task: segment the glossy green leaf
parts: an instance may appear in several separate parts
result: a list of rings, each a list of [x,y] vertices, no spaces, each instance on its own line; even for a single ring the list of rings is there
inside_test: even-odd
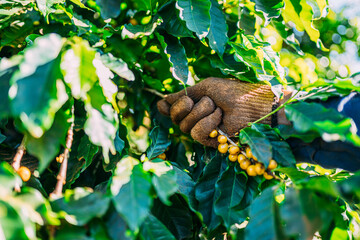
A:
[[[149,174],[143,171],[142,167],[140,165],[136,165],[133,169],[130,181],[121,187],[119,193],[113,197],[113,202],[117,211],[122,215],[131,229],[137,230],[143,222],[147,216],[150,210],[152,203],[152,198],[150,194],[151,186],[151,178]]]
[[[174,166],[174,169],[176,173],[176,182],[178,186],[178,193],[182,195],[187,201],[190,207],[194,212],[197,204],[196,200],[195,195],[195,183],[194,181],[189,174],[182,170]]]
[[[176,6],[180,11],[180,18],[186,22],[187,28],[196,33],[199,38],[202,39],[207,36],[209,31],[211,18],[210,17],[210,12],[211,4],[210,0],[179,0],[176,2]]]
[[[70,43],[71,48],[64,53],[62,59],[61,68],[63,72],[65,82],[67,83],[71,90],[72,96],[78,99],[86,99],[86,93],[91,89],[93,85],[98,79],[95,66],[93,65],[93,61],[95,57],[95,51],[90,47],[88,42],[77,37],[74,37]]]
[[[112,179],[110,189],[113,196],[117,196],[119,192],[122,187],[130,181],[131,174],[132,174],[133,167],[140,163],[137,159],[130,157],[125,157],[118,163],[113,176]]]
[[[272,157],[272,154],[273,148],[270,141],[266,138],[265,134],[264,134],[253,128],[245,128],[240,131],[239,137],[241,144],[248,144],[252,151],[252,154],[261,162],[267,167]]]
[[[55,9],[54,5],[63,3],[66,1],[62,0],[36,0],[37,6],[39,10],[40,10],[43,15],[43,16],[48,17],[49,14],[54,12],[56,11],[56,7]]]
[[[59,78],[61,77],[59,69],[59,65],[58,56],[63,44],[62,38],[55,34],[50,34],[45,36],[37,38],[32,46],[26,49],[24,53],[24,58],[19,66],[19,70],[14,73],[11,80],[12,84],[9,93],[11,100],[11,107],[12,115],[20,117],[22,123],[26,130],[30,132],[33,137],[41,137],[46,130],[50,128],[53,122],[55,114],[68,99],[63,82]]]
[[[101,59],[104,65],[114,72],[119,76],[129,81],[134,81],[135,79],[135,77],[132,71],[130,70],[129,69],[127,64],[122,59],[114,57],[112,54],[108,53],[108,54],[101,55]]]
[[[209,31],[207,38],[209,39],[209,43],[210,47],[214,50],[221,56],[222,56],[225,50],[225,46],[227,43],[228,39],[227,35],[228,25],[227,27],[225,16],[217,0],[210,0],[211,2],[210,14],[211,18],[210,26]]]
[[[158,126],[157,126],[152,129],[152,130],[149,135],[151,140],[151,144],[147,150],[147,156],[150,160],[157,157],[158,156],[166,151],[167,147],[171,144],[171,142],[168,138],[168,132],[164,129]]]
[[[21,186],[21,184],[22,182],[20,178],[15,172],[13,168],[7,162],[3,161],[0,164],[0,180],[2,184],[0,185],[1,195],[5,196],[11,193],[16,184]]]
[[[157,218],[150,214],[145,220],[142,225],[140,229],[140,233],[142,236],[144,240],[175,240],[175,238],[171,233]]]
[[[134,0],[135,3],[138,10],[141,11],[150,11],[152,13],[155,9],[160,7],[169,0],[156,0],[158,1],[150,0]]]
[[[123,39],[128,38],[135,39],[139,38],[153,34],[154,31],[161,22],[158,18],[154,17],[151,22],[145,25],[133,25],[130,23],[125,25],[123,29],[122,30],[121,35]]]
[[[175,79],[179,80],[180,81],[184,84],[187,82],[189,73],[188,64],[186,53],[184,48],[179,39],[168,34],[164,33],[161,35],[159,34],[157,35],[164,49],[165,54],[167,55],[170,63],[173,68],[172,73]]]
[[[31,229],[30,227],[26,233],[25,228],[23,221],[22,223],[21,214],[14,209],[7,201],[1,200],[0,201],[0,207],[2,211],[6,211],[6,215],[1,215],[0,218],[1,235],[0,236],[4,239],[15,240],[20,239],[18,240],[34,239],[35,239],[34,233],[35,231],[34,225]],[[28,233],[32,234],[29,237]]]
[[[301,133],[305,133],[313,131],[317,132],[321,136],[323,140],[328,142],[335,141],[339,140],[349,142],[356,146],[360,146],[360,137],[356,133],[356,127],[352,119],[345,117],[333,109],[327,109],[320,104],[315,103],[297,102],[299,103],[292,104],[285,107],[285,112],[288,119],[293,122],[294,129]]]
[[[30,135],[27,135],[25,145],[28,152],[39,159],[39,171],[43,172],[54,158],[59,154],[60,147],[65,145],[65,143],[67,132],[70,126],[69,121],[71,117],[68,112],[61,110],[56,113],[54,122],[50,129],[43,134],[40,138],[35,138]]]
[[[0,119],[6,117],[10,115],[10,101],[9,97],[10,81],[12,75],[17,69],[17,67],[14,67],[2,69],[1,65],[4,64],[5,66],[5,61],[1,62],[0,63],[0,102],[2,103],[0,106]]]
[[[244,174],[236,174],[233,167],[228,167],[222,174],[219,179],[216,183],[215,187],[217,192],[218,192],[216,200],[214,204],[214,212],[222,218],[227,228],[230,229],[231,226],[236,223],[240,224],[242,222],[246,219],[240,210],[235,208],[240,204],[242,199],[244,196],[246,188],[247,178]]]
[[[264,134],[269,141],[272,147],[272,153],[273,159],[274,159],[283,166],[288,167],[294,167],[296,162],[296,161],[288,143],[284,140],[282,140],[275,130],[270,127],[271,126],[260,124],[254,124],[250,127]]]
[[[163,20],[162,26],[164,27],[167,33],[176,37],[193,37],[193,33],[186,27],[186,23],[182,20],[180,19],[179,15],[179,11],[175,6],[175,2],[169,1],[168,3],[163,6],[159,12],[159,14]]]
[[[276,227],[275,218],[276,214],[275,207],[275,202],[272,188],[269,188],[264,191],[261,194],[253,203],[250,208],[250,219],[248,224],[245,230],[245,240],[249,239],[277,239]]]
[[[88,117],[85,123],[84,129],[89,138],[92,143],[100,147],[101,145],[105,163],[109,163],[109,150],[115,156],[116,152],[114,144],[114,141],[116,134],[118,126],[118,117],[112,108],[110,104],[102,104],[102,112],[89,106],[87,107],[87,111]]]
[[[271,18],[275,18],[279,17],[280,13],[282,8],[284,8],[284,4],[283,0],[255,0],[255,8],[258,12],[259,11],[263,12],[265,18],[268,23],[271,19]]]

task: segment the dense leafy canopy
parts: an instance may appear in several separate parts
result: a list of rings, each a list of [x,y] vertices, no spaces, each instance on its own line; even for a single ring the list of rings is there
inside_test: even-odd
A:
[[[266,239],[360,239],[359,201],[360,197],[359,174],[337,169],[326,170],[317,165],[298,164],[286,139],[293,136],[309,143],[320,136],[326,142],[343,141],[359,148],[360,138],[353,120],[332,109],[325,108],[320,102],[334,96],[345,96],[354,91],[360,92],[360,82],[350,62],[341,62],[349,51],[357,55],[360,36],[359,17],[345,17],[329,8],[327,0],[248,0],[244,1],[190,0],[49,0],[0,0],[0,209],[0,238],[11,239]],[[253,83],[269,84],[276,95],[281,97],[281,87],[301,91],[285,108],[286,117],[293,123],[293,128],[273,128],[268,125],[255,123],[239,131],[239,145],[250,146],[255,157],[267,167],[273,158],[280,166],[272,172],[276,177],[268,182],[261,176],[250,177],[235,163],[229,161],[227,155],[199,145],[156,110],[156,103],[163,94],[176,92],[206,77],[230,77]],[[22,146],[27,150],[20,164],[30,167],[32,178],[25,183],[9,164]],[[64,182],[58,174],[62,166],[61,161],[68,150],[69,154]],[[57,183],[65,185],[62,195],[52,194]]]

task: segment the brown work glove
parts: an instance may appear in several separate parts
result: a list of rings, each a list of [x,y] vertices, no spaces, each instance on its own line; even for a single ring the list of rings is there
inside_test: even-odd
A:
[[[212,78],[208,78],[193,86],[187,88],[187,96],[184,90],[176,93],[165,96],[165,99],[158,101],[157,105],[159,112],[170,117],[175,124],[179,124],[181,131],[187,133],[191,133],[192,138],[204,145],[216,148],[218,144],[217,140],[209,137],[210,132],[218,127],[232,138],[241,129],[247,126],[247,123],[252,122],[262,117],[272,111],[272,107],[274,100],[274,95],[271,90],[270,86],[262,84],[253,84],[234,79]],[[271,124],[271,116],[260,123]]]

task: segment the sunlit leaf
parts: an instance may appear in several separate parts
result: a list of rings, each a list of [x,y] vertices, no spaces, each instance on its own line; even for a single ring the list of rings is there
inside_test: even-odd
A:
[[[156,126],[150,133],[149,135],[151,140],[152,141],[150,146],[147,150],[147,156],[150,160],[158,156],[162,153],[166,151],[167,147],[171,144],[171,142],[168,138],[168,134],[166,130],[158,126]]]
[[[228,39],[227,35],[228,25],[227,27],[225,16],[220,7],[220,6],[216,0],[210,0],[211,2],[210,15],[211,19],[209,32],[207,36],[209,40],[209,44],[211,48],[215,50],[220,56],[222,56],[225,50],[225,46],[227,43]]]
[[[121,33],[122,38],[128,38],[135,39],[140,38],[144,36],[148,36],[152,34],[157,27],[161,22],[159,19],[154,17],[151,22],[145,25],[133,25],[130,23],[125,25]]]
[[[135,77],[132,71],[130,70],[129,69],[126,63],[122,59],[114,57],[112,54],[108,53],[108,54],[101,55],[101,59],[104,65],[121,77],[129,81],[134,81],[135,79]]]
[[[258,12],[259,11],[263,12],[265,18],[267,22],[269,22],[271,18],[277,18],[280,14],[282,8],[284,8],[284,4],[283,0],[255,0],[255,8]]]

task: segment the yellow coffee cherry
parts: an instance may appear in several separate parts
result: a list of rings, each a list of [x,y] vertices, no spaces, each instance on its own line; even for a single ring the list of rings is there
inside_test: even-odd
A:
[[[246,159],[241,162],[240,163],[240,168],[244,170],[246,170],[251,164],[250,160],[248,159]]]
[[[272,175],[267,173],[268,172],[264,172],[264,174],[263,175],[266,180],[270,180],[274,178],[273,177]]]
[[[264,174],[265,170],[265,168],[263,164],[261,163],[256,163],[255,166],[255,170],[257,174],[257,175],[261,175]]]
[[[238,155],[236,154],[229,154],[228,158],[229,158],[230,161],[235,162],[237,161],[238,157]]]
[[[259,161],[258,160],[252,153],[252,157],[255,161]]]
[[[238,160],[239,164],[247,158],[242,154],[239,154],[238,156]]]
[[[255,165],[250,165],[246,170],[246,171],[249,177],[250,176],[256,176],[257,174],[255,169]]]
[[[17,172],[23,181],[25,182],[29,181],[30,177],[31,177],[31,173],[29,169],[27,167],[23,166],[21,166],[18,170]]]
[[[218,138],[218,142],[221,144],[227,143],[227,139],[226,136],[222,135],[219,135]]]
[[[217,137],[218,133],[218,132],[215,128],[209,135],[209,137],[213,138]]]
[[[272,170],[276,168],[278,164],[277,163],[275,160],[271,159],[268,166],[268,170]]]
[[[222,143],[218,145],[218,151],[221,153],[226,153],[228,149],[228,144],[225,142],[226,143]]]
[[[156,157],[159,158],[163,160],[167,159],[166,158],[166,154],[164,153],[161,154]]]
[[[229,154],[235,154],[233,155],[237,154],[236,155],[240,152],[240,148],[237,146],[231,146],[229,149]]]
[[[245,151],[246,153],[247,158],[252,158],[253,157],[252,152],[250,148],[251,147],[246,147]]]

